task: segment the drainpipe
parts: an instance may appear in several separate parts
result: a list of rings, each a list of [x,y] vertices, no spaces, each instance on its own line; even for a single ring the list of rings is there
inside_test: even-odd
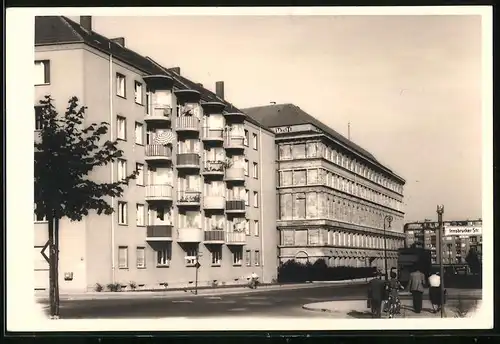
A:
[[[113,58],[110,48],[109,61],[109,87],[110,107],[110,111],[109,115],[110,121],[110,141],[113,142],[114,140],[114,126],[113,103],[113,67]],[[115,212],[113,211],[111,215],[111,235],[112,273],[112,283],[114,284],[116,280],[115,257]],[[115,182],[114,181],[114,162],[111,163],[111,183]],[[115,201],[115,197],[111,197],[111,205],[114,209]]]
[[[260,204],[260,217],[259,234],[261,238],[261,261],[262,279],[264,279],[264,263],[265,258],[264,249],[264,219],[263,212],[264,208],[263,199],[263,174],[262,147],[263,149],[262,142],[262,128],[259,127],[259,162],[260,160],[259,167],[259,172],[260,194],[259,200]]]

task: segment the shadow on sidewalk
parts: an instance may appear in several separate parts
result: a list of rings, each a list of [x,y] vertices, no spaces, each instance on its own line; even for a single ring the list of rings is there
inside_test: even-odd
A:
[[[349,312],[348,311],[347,315],[354,318],[361,319],[373,318],[372,313],[369,311],[362,311],[364,312],[353,310]]]

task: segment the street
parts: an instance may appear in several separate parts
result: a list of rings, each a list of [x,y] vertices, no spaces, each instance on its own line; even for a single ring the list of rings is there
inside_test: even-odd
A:
[[[96,300],[61,300],[60,319],[87,319],[104,318],[108,319],[131,318],[186,317],[239,316],[324,317],[328,314],[319,314],[302,309],[302,305],[310,303],[326,301],[357,300],[364,300],[366,293],[366,284],[361,284],[350,285],[320,286],[313,288],[262,291],[256,292],[243,292],[239,294],[221,295],[195,295],[188,293],[182,296],[155,296],[150,298],[124,299],[113,298]],[[402,296],[402,298],[409,298],[409,296]]]

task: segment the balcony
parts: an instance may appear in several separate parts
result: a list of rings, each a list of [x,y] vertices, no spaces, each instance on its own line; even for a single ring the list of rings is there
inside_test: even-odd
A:
[[[226,233],[224,230],[218,229],[216,230],[208,230],[204,231],[204,243],[219,244],[224,244],[225,242]]]
[[[165,184],[152,184],[150,185],[146,185],[146,192],[145,197],[146,201],[172,201],[173,197],[173,188],[171,185]]]
[[[172,225],[150,225],[148,226],[147,227],[147,231],[146,240],[149,241],[172,241]]]
[[[202,134],[202,140],[208,142],[212,141],[219,142],[223,142],[224,140],[224,129],[222,128],[215,128],[203,127]]]
[[[176,124],[176,131],[179,132],[199,132],[200,130],[200,121],[197,117],[193,116],[180,116],[182,117],[177,117]]]
[[[200,228],[192,226],[181,226],[178,230],[178,237],[177,241],[181,243],[199,243],[203,241],[204,237],[203,230]]]
[[[195,153],[179,153],[181,154],[177,154],[176,164],[177,168],[194,169],[196,169],[200,168],[200,158],[199,154]]]
[[[245,172],[244,168],[232,168],[234,167],[226,169],[225,174],[225,180],[228,181],[244,181],[245,179]]]
[[[166,105],[152,104],[149,109],[149,113],[144,117],[145,122],[150,123],[156,122],[156,123],[160,122],[165,123],[170,123],[172,118],[172,108],[168,105]]]
[[[226,241],[227,245],[245,245],[246,243],[246,233],[244,232],[227,232],[226,235]]]
[[[172,157],[172,148],[170,147],[158,144],[150,144],[145,146],[145,160],[148,161],[171,161]]]
[[[245,139],[243,136],[229,135],[225,137],[224,144],[224,148],[229,149],[245,149]]]
[[[200,206],[201,202],[201,192],[197,191],[179,191],[177,201],[177,205],[180,206]]]
[[[246,211],[246,207],[245,200],[227,200],[225,206],[226,213],[235,213],[233,214],[240,213],[245,213]]]
[[[205,161],[202,173],[204,175],[224,175],[225,162],[223,161]]]
[[[213,210],[223,210],[225,207],[225,197],[221,196],[205,196],[203,200],[203,205],[204,209]]]

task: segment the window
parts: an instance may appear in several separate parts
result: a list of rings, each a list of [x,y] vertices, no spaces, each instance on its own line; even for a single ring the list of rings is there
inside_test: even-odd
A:
[[[42,60],[44,61],[36,61],[34,62],[35,70],[35,85],[42,85],[49,84],[50,82],[50,61],[46,60]]]
[[[140,163],[136,163],[136,170],[137,174],[136,179],[136,185],[143,186],[144,184],[144,165]]]
[[[47,221],[46,217],[42,216],[39,216],[34,213],[34,222],[45,222]],[[34,210],[36,210],[36,203],[34,206]]]
[[[197,252],[198,250],[196,246],[191,246],[193,247],[187,247],[186,250],[186,254],[185,258],[186,266],[193,266],[196,264],[197,260]]]
[[[143,247],[137,247],[136,252],[136,267],[139,268],[144,268],[146,267],[145,252],[145,248]]]
[[[258,149],[258,137],[256,133],[253,133],[252,135],[253,149],[256,150]]]
[[[236,247],[238,248],[234,248],[232,252],[233,260],[233,265],[240,265],[242,264],[243,256],[243,252],[241,247]]]
[[[117,138],[122,140],[126,140],[126,118],[125,118],[121,116],[117,116]]]
[[[259,208],[258,193],[259,192],[254,191],[253,194],[253,206],[257,208],[258,206]]]
[[[245,228],[245,233],[248,237],[250,234],[250,223],[248,219],[245,219],[245,224],[244,222]]]
[[[135,143],[139,145],[144,145],[144,135],[143,124],[138,122],[136,122],[135,125]]]
[[[244,170],[245,176],[249,176],[249,161],[246,159],[245,158],[244,165]]]
[[[119,181],[124,180],[127,176],[127,167],[126,160],[122,159],[118,159],[117,161],[118,165],[118,172],[117,170],[118,175],[118,179]]]
[[[136,225],[139,226],[144,226],[145,224],[145,208],[143,204],[137,204],[136,207]]]
[[[222,247],[220,246],[216,248],[214,248],[211,252],[211,265],[214,266],[220,266],[222,261]]]
[[[150,94],[147,91],[146,96],[146,114],[150,114],[151,100]]]
[[[43,129],[43,115],[42,110],[43,112],[43,107],[41,106],[36,106],[34,107],[35,113],[35,130],[39,130]]]
[[[248,206],[249,206],[249,190],[245,190],[245,205]]]
[[[126,98],[126,79],[124,75],[117,73],[116,76],[116,94],[121,97]]]
[[[171,260],[171,248],[170,243],[165,244],[167,245],[156,249],[157,266],[168,266]]]
[[[118,266],[119,268],[124,269],[128,268],[128,247],[126,246],[120,246],[118,252]]]
[[[134,92],[135,102],[138,104],[142,105],[143,103],[143,85],[140,83],[136,81],[135,83]]]
[[[260,252],[259,250],[255,250],[254,255],[254,265],[256,266],[260,266],[260,261],[261,259]]]
[[[248,144],[249,140],[249,134],[248,130],[244,130],[244,145],[247,146],[248,146],[249,142]]]
[[[126,225],[128,221],[127,207],[127,203],[125,202],[118,202],[118,223],[122,225]]]
[[[259,226],[259,222],[258,220],[254,220],[254,236],[259,236],[259,232],[260,230]]]
[[[258,164],[254,162],[253,165],[253,178],[258,179]]]
[[[245,254],[245,258],[246,266],[251,266],[251,250],[246,250]]]

